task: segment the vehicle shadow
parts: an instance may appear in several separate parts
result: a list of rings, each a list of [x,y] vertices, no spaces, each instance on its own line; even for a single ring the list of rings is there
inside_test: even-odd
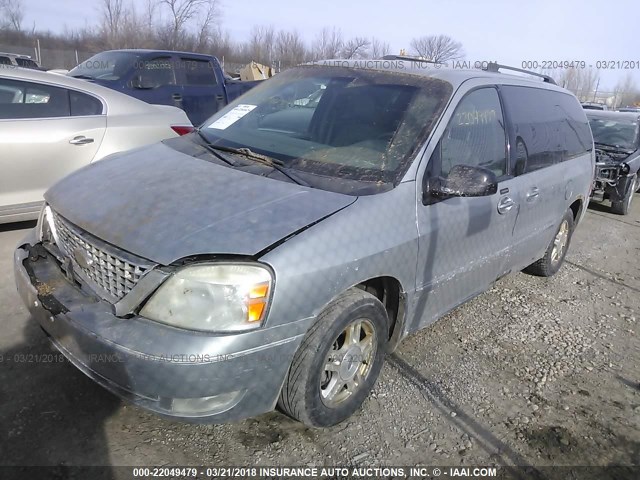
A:
[[[611,209],[609,200],[605,203],[597,202],[589,202],[588,207],[589,210],[598,211],[598,212],[607,213],[611,214]]]
[[[0,421],[3,426],[0,438],[0,451],[2,455],[0,462],[0,475],[3,479],[46,478],[86,478],[110,480],[114,478],[104,426],[107,420],[120,405],[120,401],[112,395],[105,395],[104,390],[70,364],[51,344],[35,320],[29,319],[22,332],[23,342],[13,347],[0,351]]]

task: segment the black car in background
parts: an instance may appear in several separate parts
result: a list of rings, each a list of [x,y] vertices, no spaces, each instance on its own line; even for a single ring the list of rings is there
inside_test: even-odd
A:
[[[628,213],[634,194],[640,185],[638,171],[640,167],[640,113],[608,111],[587,110],[587,114],[593,135],[596,151],[596,167],[594,188],[592,192],[592,200],[596,201],[611,200],[611,212],[623,215]]]

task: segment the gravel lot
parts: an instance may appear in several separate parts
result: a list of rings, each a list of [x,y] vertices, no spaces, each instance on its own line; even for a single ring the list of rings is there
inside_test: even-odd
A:
[[[544,279],[518,274],[502,279],[493,289],[461,307],[425,330],[405,340],[396,353],[390,356],[374,392],[357,415],[334,429],[310,430],[276,412],[231,425],[191,425],[165,420],[119,401],[67,363],[43,363],[6,361],[17,356],[53,351],[44,336],[29,318],[14,289],[11,259],[13,247],[25,233],[25,225],[0,226],[0,350],[0,448],[1,463],[16,465],[267,465],[533,465],[640,465],[640,345],[638,322],[640,315],[640,194],[636,196],[631,216],[610,215],[605,207],[592,206],[573,239],[567,263],[555,278]]]

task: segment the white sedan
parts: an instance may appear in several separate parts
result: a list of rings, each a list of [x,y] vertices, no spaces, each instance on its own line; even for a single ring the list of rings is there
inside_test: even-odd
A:
[[[191,132],[193,128],[184,111],[172,106],[151,105],[115,91],[89,82],[51,73],[0,65],[0,223],[23,221],[37,218],[42,202],[43,193],[55,182],[75,170],[113,153],[149,144]]]

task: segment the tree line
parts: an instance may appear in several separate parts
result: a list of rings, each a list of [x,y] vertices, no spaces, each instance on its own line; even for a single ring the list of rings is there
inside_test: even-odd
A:
[[[35,25],[28,29],[25,25],[25,11],[23,0],[0,0],[0,41],[11,44],[32,46],[36,37],[49,49],[71,49],[96,52],[110,49],[143,48],[189,51],[212,54],[230,63],[243,64],[253,61],[284,68],[300,63],[322,59],[356,59],[379,58],[392,52],[389,43],[374,36],[361,36],[347,37],[337,27],[326,27],[321,29],[310,42],[306,41],[297,30],[285,30],[266,25],[257,25],[252,28],[248,40],[236,41],[224,27],[221,0],[98,0],[99,17],[95,26],[73,30],[67,29],[60,33],[37,31]],[[428,35],[412,39],[411,44],[411,54],[442,62],[463,58],[462,45],[446,35]]]

